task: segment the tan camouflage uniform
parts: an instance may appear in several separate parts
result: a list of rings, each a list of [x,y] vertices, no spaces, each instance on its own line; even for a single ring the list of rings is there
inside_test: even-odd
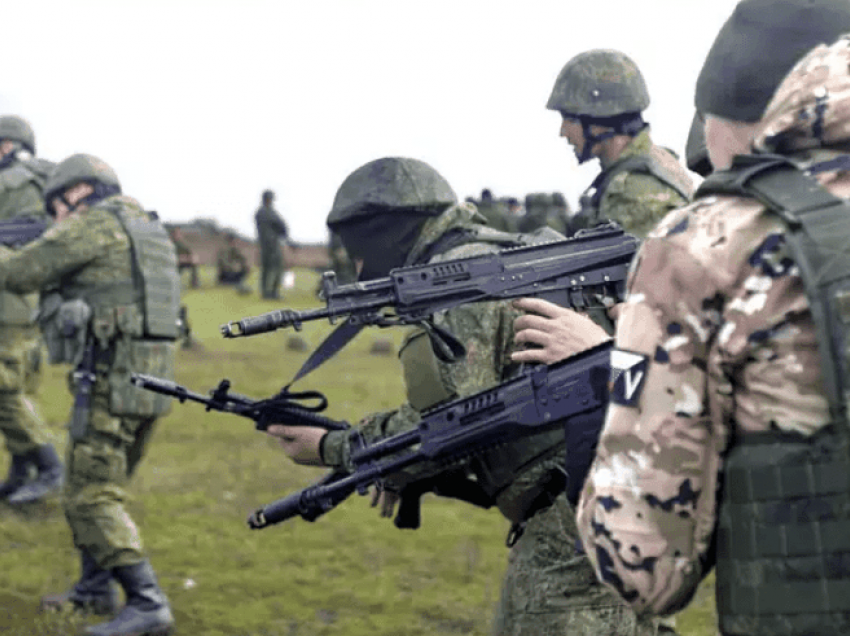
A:
[[[49,434],[33,402],[24,393],[34,393],[40,379],[40,357],[42,342],[37,326],[33,322],[34,299],[10,292],[0,292],[0,428],[6,440],[7,448],[12,455],[24,455],[50,442]],[[42,217],[46,215],[42,193],[43,179],[22,162],[16,161],[0,172],[0,221],[19,217]]]
[[[758,432],[772,429],[811,435],[830,422],[812,316],[798,269],[785,247],[785,225],[755,200],[730,196],[709,196],[667,216],[642,245],[630,276],[629,294],[617,324],[616,348],[646,358],[646,368],[638,364],[627,371],[620,391],[615,387],[596,457],[587,480],[578,509],[579,533],[599,576],[639,612],[666,613],[686,605],[703,575],[715,524],[716,494],[721,458],[735,431]],[[817,146],[850,140],[850,45],[844,39],[831,47],[820,46],[802,60],[781,84],[760,123],[753,147],[760,151],[777,152],[769,143],[780,136],[794,158],[804,165],[820,163],[840,154]],[[822,172],[817,177],[834,195],[850,196],[850,172]],[[821,125],[820,138],[812,130]]]
[[[90,422],[83,438],[70,443],[67,455],[67,478],[62,500],[76,547],[88,551],[102,569],[136,564],[144,560],[138,529],[125,508],[128,497],[125,486],[142,455],[156,418],[111,415],[109,386],[106,376],[110,368],[99,363],[93,389]],[[76,214],[52,227],[38,240],[16,251],[0,249],[0,286],[23,295],[47,287],[82,288],[132,280],[130,241],[117,218],[103,206],[120,204],[131,217],[147,218],[139,203],[128,197],[117,196],[108,198],[81,214]],[[173,369],[174,344],[164,341],[159,344],[159,355],[170,360]],[[130,313],[125,313],[113,320],[132,320]]]
[[[562,493],[553,504],[529,518],[524,533],[512,549],[492,633],[499,635],[643,635],[656,633],[652,624],[637,625],[631,611],[598,583],[586,558],[575,552],[577,537],[573,509]],[[396,410],[374,414],[361,421],[361,430],[369,442],[416,427],[420,411],[436,402],[478,392],[507,379],[517,370],[510,360],[513,341],[513,322],[519,313],[504,301],[464,305],[439,314],[434,321],[457,336],[467,347],[466,361],[448,365],[437,361],[423,331],[417,328],[410,331],[400,351],[409,400]],[[563,430],[555,430],[486,453],[461,466],[463,473],[475,475],[481,485],[496,485],[495,504],[510,521],[522,520],[521,510],[544,477],[564,464]],[[463,203],[428,221],[407,262],[412,262],[449,230],[479,220],[474,208]],[[330,465],[349,465],[350,449],[346,432],[328,432],[323,445],[323,460]],[[408,481],[445,472],[442,466],[419,465],[387,480],[389,488],[397,488]],[[450,250],[430,261],[462,257],[494,251],[496,246],[473,242]]]

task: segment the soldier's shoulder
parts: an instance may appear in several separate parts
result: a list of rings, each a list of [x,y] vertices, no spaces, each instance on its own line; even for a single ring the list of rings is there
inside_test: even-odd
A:
[[[29,185],[38,189],[39,176],[25,164],[20,162],[17,162],[0,172],[0,191],[11,191],[18,190]]]
[[[624,171],[614,176],[602,197],[602,209],[609,202],[628,200],[636,202],[637,204],[656,203],[671,207],[683,206],[687,201],[681,196],[677,190],[654,175],[646,172]]]

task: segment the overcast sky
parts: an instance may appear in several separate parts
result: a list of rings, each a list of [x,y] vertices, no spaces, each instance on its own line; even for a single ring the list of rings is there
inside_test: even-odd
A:
[[[201,215],[254,237],[253,215],[263,189],[272,188],[295,241],[323,241],[326,236],[324,221],[338,186],[349,173],[367,161],[390,155],[415,157],[431,164],[449,180],[461,199],[490,187],[496,196],[562,191],[572,203],[596,173],[597,163],[578,169],[572,151],[558,135],[560,117],[544,107],[559,69],[573,56],[590,48],[616,48],[634,58],[646,78],[652,101],[646,114],[656,142],[682,153],[693,110],[694,80],[715,35],[736,4],[735,0],[237,0],[25,0],[5,5],[0,113],[24,115],[34,126],[39,154],[56,161],[78,151],[97,155],[115,168],[126,192],[169,221],[186,221]]]

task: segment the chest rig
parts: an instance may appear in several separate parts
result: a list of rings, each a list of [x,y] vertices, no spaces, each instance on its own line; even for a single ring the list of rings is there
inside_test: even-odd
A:
[[[787,223],[786,242],[804,284],[816,329],[823,383],[830,403],[831,424],[811,437],[775,431],[736,435],[724,462],[716,535],[717,603],[721,632],[726,636],[828,636],[850,633],[850,423],[847,406],[850,395],[850,203],[833,195],[783,156],[737,156],[730,170],[713,174],[701,186],[696,195],[727,194],[756,198]],[[820,169],[850,169],[850,156],[821,165]]]

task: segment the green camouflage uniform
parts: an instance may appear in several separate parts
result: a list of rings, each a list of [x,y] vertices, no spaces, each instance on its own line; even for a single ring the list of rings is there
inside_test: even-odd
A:
[[[285,223],[278,213],[271,207],[261,206],[255,214],[255,219],[260,250],[261,267],[260,278],[261,295],[265,298],[279,298],[281,283],[285,265],[281,251],[280,240],[288,238],[288,231]]]
[[[34,298],[5,291],[0,293],[0,429],[5,437],[7,448],[12,455],[24,455],[49,442],[49,435],[32,401],[24,393],[33,393],[40,379],[41,338],[33,319]],[[42,217],[46,215],[43,197],[44,178],[25,161],[16,161],[0,172],[0,221],[18,217]]]
[[[248,274],[250,270],[247,258],[241,250],[235,245],[227,245],[218,252],[217,257],[218,283],[237,284],[241,283]]]
[[[143,411],[129,404],[125,387],[129,387],[129,373],[135,371],[173,375],[174,345],[170,340],[147,341],[132,340],[128,334],[141,334],[143,311],[134,299],[119,299],[103,290],[126,288],[133,275],[130,239],[110,206],[120,207],[130,219],[147,220],[147,215],[135,200],[122,196],[114,196],[53,226],[39,239],[16,251],[0,249],[0,276],[5,289],[24,294],[47,288],[58,288],[66,299],[86,297],[93,310],[92,329],[98,344],[111,353],[97,363],[88,424],[83,434],[70,441],[67,456],[67,476],[63,502],[75,545],[90,554],[100,567],[107,570],[145,561],[138,529],[125,508],[128,497],[125,486],[142,455],[155,423],[156,417],[120,414]],[[145,356],[135,355],[140,350],[131,348],[134,342],[143,342],[147,346]]]
[[[693,188],[691,178],[672,153],[654,145],[650,137],[648,129],[644,129],[627,145],[616,161],[610,163],[601,159],[602,171],[581,199],[581,209],[570,221],[570,234],[583,227],[590,227],[606,220],[616,221],[627,231],[641,239],[670,211],[686,204],[691,197]],[[637,170],[629,164],[643,158],[652,165],[653,173],[642,167]]]
[[[473,477],[486,496],[512,523],[526,522],[524,532],[511,550],[508,568],[493,628],[495,635],[607,634],[613,636],[655,634],[653,624],[637,625],[634,615],[597,581],[587,559],[575,551],[577,536],[573,511],[564,494],[554,494],[554,503],[527,518],[525,514],[544,488],[544,481],[565,464],[564,431],[557,428],[493,450],[467,461],[448,472],[440,465],[418,465],[393,476],[385,483],[390,490],[398,490],[411,481],[440,475],[446,481],[439,487],[444,493],[448,483]],[[507,379],[519,369],[509,360],[513,342],[513,321],[520,314],[506,302],[488,302],[464,305],[438,314],[434,323],[453,332],[466,346],[466,361],[453,364],[438,362],[423,329],[413,328],[406,337],[399,354],[405,377],[408,401],[396,410],[369,415],[359,427],[368,442],[416,427],[421,411],[439,402],[481,391]],[[440,216],[428,220],[407,260],[412,264],[450,231],[469,226],[480,220],[473,207],[466,204],[451,207]],[[328,432],[322,450],[325,464],[350,468],[350,445],[348,432]],[[497,251],[497,246],[478,241],[450,249],[429,262]]]

